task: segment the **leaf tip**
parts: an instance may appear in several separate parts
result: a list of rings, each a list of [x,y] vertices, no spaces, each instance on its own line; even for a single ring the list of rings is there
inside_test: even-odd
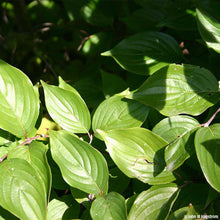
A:
[[[106,51],[102,53],[101,52],[101,56],[112,56],[111,50],[107,51]]]

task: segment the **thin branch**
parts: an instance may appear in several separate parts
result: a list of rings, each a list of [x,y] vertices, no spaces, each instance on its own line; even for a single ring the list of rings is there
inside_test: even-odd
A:
[[[91,35],[84,37],[81,42],[77,49],[77,51],[80,51],[82,47],[87,40],[93,36],[94,35]]]
[[[217,109],[217,110],[212,116],[206,123],[200,125],[200,127],[209,127],[210,124],[214,119],[218,113],[219,111],[220,113],[220,108]]]
[[[28,144],[28,145],[34,140],[44,137],[49,137],[49,135],[41,134],[42,135],[37,135],[37,136],[30,138],[26,138],[26,140],[17,146],[15,149],[23,145]],[[6,154],[0,158],[0,164],[8,155],[8,153]]]
[[[88,131],[89,140],[90,138],[89,144],[91,144],[93,139],[93,135],[91,135]]]

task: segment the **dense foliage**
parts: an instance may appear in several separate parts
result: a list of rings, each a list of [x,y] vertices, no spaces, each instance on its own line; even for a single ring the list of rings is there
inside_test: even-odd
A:
[[[90,219],[98,220],[145,219],[153,220],[158,219],[164,220],[220,218],[220,113],[220,91],[219,87],[220,73],[220,2],[216,0],[80,0],[13,0],[0,1],[1,26],[0,41],[0,204],[0,219],[10,220],[17,219],[27,220]]]

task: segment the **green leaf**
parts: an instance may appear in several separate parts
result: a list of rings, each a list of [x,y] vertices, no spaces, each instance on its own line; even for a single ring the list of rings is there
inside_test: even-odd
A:
[[[79,189],[88,193],[95,194],[102,194],[103,190],[105,192],[107,186],[108,180],[108,171],[107,164],[103,156],[99,152],[86,142],[85,142],[78,138],[79,137],[68,132],[62,130],[57,132],[55,131],[50,131],[50,140],[52,157],[59,167],[61,171],[63,177],[67,183],[71,186]]]
[[[175,210],[181,207],[184,207],[189,205],[190,203],[194,205],[199,206],[202,208],[204,207],[207,199],[210,186],[206,183],[191,183],[184,185],[184,187],[182,187],[177,199],[175,202],[173,209]],[[188,171],[185,175],[183,172],[178,172],[179,174],[183,176],[183,178],[189,179],[195,172],[191,172],[187,170]],[[188,167],[186,168],[190,169],[192,168]],[[200,178],[200,175],[199,177],[196,178]],[[177,170],[180,171],[180,170],[181,169]]]
[[[109,169],[109,192],[113,191],[121,194],[126,190],[129,185],[130,181],[130,179],[115,166],[115,167]],[[139,183],[141,183],[140,180]],[[118,184],[119,183],[121,184]]]
[[[177,43],[174,38],[169,35],[162,33],[158,32],[148,31],[149,32],[144,32],[136,34],[123,40],[111,50],[103,53],[100,55],[107,56],[112,56],[121,67],[130,72],[143,75],[150,75],[161,68],[171,63],[177,63],[181,61],[182,57],[181,51]]]
[[[65,195],[56,199],[56,198],[50,201],[48,205],[48,220],[66,220],[78,218],[78,217],[80,210],[80,206],[76,202],[70,194],[69,195]]]
[[[29,146],[25,145],[16,148],[12,151],[10,151],[7,158],[9,159],[14,158],[18,158],[23,159],[30,163],[30,164],[35,170],[42,182],[45,188],[46,194],[49,196],[51,185],[51,173],[49,165],[47,160],[46,153],[48,149],[48,147],[41,143],[36,141],[33,141]]]
[[[189,32],[186,34],[190,34],[193,33],[188,31],[197,31],[196,18],[195,6],[194,1],[190,0],[183,0],[185,1],[179,0],[175,0],[175,2],[169,2],[169,3],[165,5],[165,18],[156,26],[161,27],[168,27],[175,30],[181,31],[185,31]]]
[[[220,53],[220,15],[219,17],[220,3],[217,1],[207,1],[202,0],[204,1],[197,1],[198,3],[198,7],[196,10],[197,16],[197,20],[198,28],[203,39],[206,42],[207,46],[213,49],[217,52]]]
[[[195,141],[196,153],[202,170],[205,177],[207,181],[213,188],[219,192],[220,192],[220,157],[219,158],[220,152],[220,124],[214,124],[209,127],[205,127],[201,128],[196,132]]]
[[[0,206],[0,220],[17,220],[19,219],[15,216],[11,214],[11,213],[4,209]]]
[[[22,72],[16,68],[12,66],[1,60],[0,61],[0,101],[1,99],[0,106],[0,116],[1,118],[0,123],[0,127],[5,130],[8,131],[18,137],[23,137],[34,128],[39,114],[39,99],[37,94],[34,89],[32,84],[28,77]]]
[[[68,205],[64,202],[57,199],[54,199],[50,201],[48,205],[48,220],[61,220],[63,216],[63,215],[68,208]]]
[[[185,160],[190,157],[190,156],[194,151],[194,140],[193,135],[195,131],[200,125],[194,118],[187,116],[172,116],[174,117],[166,118],[161,121],[154,127],[152,131],[163,138],[170,143],[169,144],[166,148],[165,151],[165,160],[167,165],[167,169],[169,170],[173,170],[177,168],[184,163]]]
[[[169,216],[168,220],[177,220],[184,219],[182,220],[186,219],[184,218],[186,215],[188,211],[188,207],[184,207],[182,208],[181,208],[177,210]]]
[[[145,7],[134,11],[134,12],[127,17],[126,18],[122,18],[122,20],[127,26],[127,27],[133,31],[138,32],[140,32],[144,30],[156,30],[160,29],[157,26],[158,22],[159,22],[164,19],[164,4],[162,3],[160,7],[156,7],[153,4],[154,1],[153,0],[150,6],[149,3],[145,5]]]
[[[0,186],[1,184],[0,191],[0,205],[5,209],[9,211],[19,218],[23,220],[46,220],[47,216],[47,206],[46,208],[47,201],[47,197],[45,189],[42,182],[34,168],[26,161],[22,159],[15,158],[7,160],[0,164]]]
[[[70,91],[74,93],[80,97],[81,99],[81,97],[77,90],[63,80],[62,77],[59,76],[58,80],[59,78],[59,87],[65,90]]]
[[[70,190],[71,190],[71,194],[74,199],[77,203],[81,204],[88,209],[90,209],[91,205],[90,200],[88,194],[88,193],[82,191],[76,188],[71,187]]]
[[[156,109],[162,114],[169,116],[173,116],[179,114],[183,114],[198,115],[202,113],[218,101],[220,97],[220,91],[219,93],[218,83],[216,79],[212,73],[206,69],[191,65],[184,64],[180,65],[172,64],[168,66],[161,69],[151,76],[144,82],[142,86],[128,96],[126,97],[132,98],[145,104],[151,106]]]
[[[87,133],[90,127],[90,114],[88,109],[85,103],[79,95],[78,95],[74,92],[66,90],[63,89],[56,86],[48,85],[42,81],[41,82],[42,84],[44,89],[46,106],[49,113],[53,120],[66,130],[77,133]]]
[[[142,128],[128,128],[126,129],[118,129],[107,131],[97,130],[97,131],[105,141],[108,151],[111,157],[120,170],[124,173],[131,178],[136,178],[143,182],[151,184],[159,184],[168,183],[174,180],[175,178],[172,173],[166,170],[163,152],[165,147],[168,143],[160,137],[152,132],[146,129]]]
[[[102,89],[105,96],[105,98],[110,98],[108,97],[112,96],[117,93],[121,92],[127,88],[127,85],[124,80],[117,75],[107,73],[107,72],[101,70],[102,80]]]
[[[105,100],[99,105],[94,114],[92,122],[92,126],[94,133],[97,129],[106,130],[110,130],[120,128],[124,128],[139,127],[145,120],[148,114],[149,110],[149,108],[142,104],[133,100],[126,99],[125,96],[129,94],[129,93],[128,89],[123,92],[115,95]]]
[[[125,200],[124,197],[119,194],[115,192],[111,192],[104,197],[100,197],[93,201],[92,206],[90,210],[90,213],[93,220],[104,220],[102,219],[109,220],[113,220],[111,219],[120,220],[125,220],[127,219],[126,214]]]
[[[191,203],[188,207],[184,207],[177,210],[169,216],[168,220],[177,220],[181,219],[183,220],[200,219],[205,219],[201,217],[204,215],[200,215],[194,208],[192,204]]]
[[[174,184],[166,184],[168,185],[153,186],[148,190],[147,191],[143,191],[136,199],[129,213],[128,220],[140,220],[144,219],[146,220],[159,219],[163,220],[167,217],[170,210],[178,194],[178,189],[176,185]]]

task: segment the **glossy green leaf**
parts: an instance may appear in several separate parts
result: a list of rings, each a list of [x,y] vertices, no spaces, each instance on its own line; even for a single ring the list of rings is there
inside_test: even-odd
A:
[[[100,197],[95,200],[92,204],[92,206],[90,212],[91,216],[93,220],[104,220],[102,219],[109,220],[114,220],[112,219],[119,220],[125,220],[127,219],[126,214],[125,200],[124,197],[119,194],[115,192],[111,192],[104,197]]]
[[[142,128],[128,128],[126,129],[118,129],[107,131],[97,130],[104,140],[106,144],[108,152],[115,163],[121,171],[131,178],[136,178],[143,182],[151,184],[159,184],[168,183],[176,179],[171,172],[168,172],[165,166],[164,155],[164,148],[168,143],[163,139],[149,130]]]
[[[19,220],[19,219],[8,211],[4,209],[0,206],[0,220]]]
[[[61,171],[63,177],[67,183],[71,186],[79,189],[88,193],[95,194],[102,194],[106,190],[108,179],[108,171],[107,164],[103,156],[99,152],[86,142],[85,142],[78,138],[79,137],[68,132],[62,130],[57,132],[55,131],[50,131],[50,140],[52,157],[59,167]]]
[[[127,38],[123,40],[111,50],[103,53],[100,55],[107,56],[112,56],[121,67],[130,72],[143,75],[150,75],[161,68],[171,63],[177,63],[181,61],[182,57],[181,51],[177,43],[174,38],[169,35],[159,32],[148,31],[150,32],[142,32]]]
[[[14,159],[7,160],[0,164],[0,186],[0,205],[4,208],[23,220],[46,220],[47,216],[47,197],[46,193],[45,188],[38,174],[35,170],[26,160],[16,158],[12,158]]]
[[[220,124],[214,124],[209,127],[205,127],[201,128],[196,132],[195,141],[196,153],[202,170],[205,177],[208,182],[213,188],[219,192],[220,192],[220,174],[219,176],[220,170],[220,139]]]
[[[80,205],[76,203],[73,198],[70,194],[57,198],[56,198],[50,201],[48,205],[48,220],[67,220],[74,219],[78,218],[78,217],[80,210]]]
[[[217,102],[220,98],[220,94],[218,86],[218,82],[212,73],[206,69],[191,65],[180,65],[172,64],[168,66],[161,69],[151,76],[144,82],[142,86],[128,96],[147,105],[151,106],[156,109],[162,114],[169,116],[173,116],[179,114],[183,114],[198,115]]]
[[[62,79],[63,78],[59,76],[59,87],[65,90],[70,91],[74,93],[80,97],[81,97],[77,90],[73,87],[67,83]]]
[[[66,130],[77,133],[87,133],[90,127],[90,114],[86,105],[84,101],[74,92],[60,88],[56,86],[48,85],[42,81],[41,81],[44,89],[46,106],[49,113],[53,120]]]
[[[194,118],[187,116],[172,116],[174,117],[166,118],[161,121],[154,127],[152,131],[163,138],[170,143],[169,144],[166,148],[165,151],[165,160],[167,165],[167,169],[169,170],[173,170],[177,168],[182,164],[183,164],[186,159],[190,157],[190,156],[194,151],[194,139],[192,134],[196,131],[195,130],[201,125]]]
[[[64,202],[57,199],[54,199],[50,201],[48,205],[48,220],[61,220],[63,216],[63,215],[68,208],[68,205]]]
[[[178,194],[178,187],[174,184],[166,184],[168,185],[152,186],[149,190],[145,191],[144,191],[140,194],[138,196],[134,202],[131,209],[129,213],[128,220],[134,220],[132,219],[139,220],[143,220],[141,219],[150,220],[155,219],[162,220],[166,219],[171,208]]]
[[[197,13],[197,20],[198,28],[203,39],[206,42],[207,46],[213,49],[217,52],[220,53],[220,18],[219,14],[220,6],[220,2],[218,1],[214,1],[200,0],[202,1],[197,1],[198,3],[198,7],[196,11]]]
[[[38,96],[35,91],[31,82],[27,76],[23,72],[1,60],[0,61],[0,101],[1,99],[0,106],[0,116],[1,118],[0,123],[0,127],[5,130],[8,131],[18,137],[23,137],[33,129],[36,123],[38,117],[39,111],[39,100]]]
[[[12,150],[19,145],[17,141],[15,142],[7,141],[6,140],[4,144],[3,142],[0,146],[0,158],[7,154],[8,153]]]
[[[94,114],[92,122],[92,126],[94,133],[97,129],[106,130],[110,130],[120,128],[122,128],[139,127],[145,120],[147,116],[149,111],[148,107],[136,101],[127,99],[124,97],[130,93],[128,92],[130,91],[126,90],[123,92],[115,95],[103,101],[98,107]]]
[[[30,165],[34,168],[42,182],[44,184],[45,190],[48,196],[49,196],[51,185],[51,173],[49,165],[47,161],[46,153],[48,149],[48,147],[41,143],[36,141],[33,141],[29,146],[25,145],[19,147],[14,149],[13,151],[10,151],[7,158],[9,159],[14,158],[18,158],[23,159],[30,163]]]

